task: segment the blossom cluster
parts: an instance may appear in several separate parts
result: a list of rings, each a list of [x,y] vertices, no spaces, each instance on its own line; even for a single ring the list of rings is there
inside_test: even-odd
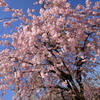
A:
[[[40,0],[36,3],[38,3],[42,5],[45,1],[44,7],[43,7],[39,10],[40,16],[36,16],[32,13],[36,10],[32,9],[28,9],[27,12],[31,19],[28,19],[26,15],[25,16],[22,10],[23,9],[13,9],[9,8],[8,4],[3,0],[0,0],[0,7],[5,7],[4,11],[8,12],[12,12],[12,19],[8,21],[4,21],[4,27],[8,27],[6,26],[12,27],[11,23],[18,20],[19,19],[25,23],[26,24],[20,24],[19,27],[16,27],[16,31],[11,34],[5,34],[1,37],[5,39],[10,38],[11,38],[13,42],[5,41],[0,41],[0,44],[8,46],[9,47],[5,49],[0,52],[0,74],[2,78],[0,80],[0,90],[7,90],[10,86],[13,83],[14,87],[13,91],[16,92],[15,96],[12,100],[21,100],[17,97],[21,98],[28,97],[32,97],[32,93],[34,90],[34,94],[37,90],[37,88],[44,86],[49,86],[49,85],[53,86],[57,84],[61,84],[58,82],[59,76],[58,78],[59,71],[57,74],[53,74],[58,70],[56,68],[62,69],[62,71],[66,69],[66,68],[70,68],[69,69],[72,74],[76,69],[75,66],[79,64],[76,58],[82,59],[82,63],[86,64],[86,66],[81,68],[80,68],[84,74],[85,71],[91,66],[92,63],[93,66],[97,66],[96,60],[99,55],[100,57],[100,17],[99,19],[100,13],[99,11],[100,7],[100,2],[96,2],[94,6],[90,0],[86,0],[86,7],[82,5],[77,5],[75,9],[72,8],[70,3],[67,2],[67,0]],[[68,85],[66,80],[62,82],[63,87]],[[64,68],[64,63],[61,61],[65,61],[65,63],[68,67]],[[64,72],[68,73],[68,70]],[[74,78],[75,74],[73,74]],[[3,82],[5,82],[4,86]],[[42,88],[40,92],[41,94]]]

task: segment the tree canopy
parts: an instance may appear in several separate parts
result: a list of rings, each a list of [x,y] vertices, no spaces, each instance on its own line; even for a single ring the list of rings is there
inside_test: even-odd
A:
[[[18,20],[22,21],[19,26],[16,26],[15,30],[10,34],[5,34],[1,37],[5,40],[0,40],[0,44],[7,47],[0,52],[0,90],[2,90],[2,96],[10,87],[15,94],[12,100],[49,100],[48,97],[52,97],[52,100],[66,100],[70,98],[70,100],[87,100],[85,91],[89,89],[84,85],[84,80],[87,76],[88,72],[93,72],[95,67],[99,66],[100,56],[100,1],[93,3],[89,0],[86,0],[86,5],[82,5],[78,4],[74,9],[72,6],[67,0],[40,0],[35,2],[34,4],[39,4],[42,6],[39,10],[39,16],[34,15],[35,9],[27,9],[28,16],[24,15],[23,10],[19,9],[10,8],[8,4],[4,0],[0,0],[0,7],[4,7],[3,11],[12,13],[12,18],[7,21],[3,17],[2,19],[4,27],[12,27],[11,23]],[[99,100],[100,94],[96,94],[92,95],[95,100]],[[10,37],[11,41],[8,40]]]

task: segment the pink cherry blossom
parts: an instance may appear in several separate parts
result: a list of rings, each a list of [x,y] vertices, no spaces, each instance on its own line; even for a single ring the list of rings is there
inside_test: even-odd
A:
[[[4,27],[8,27],[6,26],[12,27],[11,22],[12,21],[7,21],[9,22],[4,22]]]
[[[81,5],[79,4],[75,7],[72,6],[71,3],[66,0],[37,0],[33,5],[38,4],[42,8],[38,8],[39,13],[38,17],[34,12],[38,10],[27,8],[27,15],[25,15],[22,9],[14,9],[9,7],[4,0],[0,0],[0,7],[4,7],[3,11],[11,13],[12,18],[1,18],[3,23],[4,29],[8,28],[10,29],[9,34],[4,33],[1,37],[0,45],[4,46],[4,49],[0,51],[0,90],[7,91],[10,87],[14,93],[14,97],[11,99],[16,100],[48,100],[48,98],[44,99],[41,97],[49,96],[45,94],[55,95],[52,93],[59,93],[55,96],[57,97],[51,96],[50,99],[68,100],[65,98],[70,95],[71,99],[76,100],[83,100],[87,99],[87,94],[86,96],[87,91],[85,86],[85,80],[92,83],[95,79],[93,78],[89,80],[90,76],[88,76],[88,73],[97,73],[94,69],[99,65],[100,49],[100,17],[99,19],[100,12],[99,10],[100,6],[100,2],[93,3],[89,0],[86,0],[86,5]],[[12,22],[15,23],[18,21],[21,22],[14,30]],[[94,93],[93,97],[94,99]],[[11,29],[12,26],[12,31]]]
[[[84,8],[84,6],[83,6],[79,4],[80,5],[77,5],[76,9],[79,10],[85,9]]]
[[[0,0],[0,7],[4,7],[3,6],[7,7],[8,6],[6,2],[4,0]]]

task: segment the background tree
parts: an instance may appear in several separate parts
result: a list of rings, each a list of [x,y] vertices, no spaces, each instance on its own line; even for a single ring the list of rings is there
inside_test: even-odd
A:
[[[13,9],[9,7],[4,0],[0,0],[0,7],[4,6],[4,11],[8,11],[12,12],[12,18],[7,22],[3,19],[4,23],[4,27],[12,27],[11,23],[19,19],[23,21],[16,29],[12,34],[5,34],[1,37],[5,40],[0,42],[1,45],[5,45],[8,47],[0,52],[0,74],[1,78],[0,83],[0,90],[2,90],[2,96],[5,91],[12,87],[12,89],[15,93],[13,100],[33,100],[31,99],[43,100],[42,97],[45,100],[45,95],[51,93],[54,98],[55,93],[59,93],[56,98],[60,96],[62,98],[59,100],[66,100],[69,95],[68,99],[70,98],[73,100],[86,100],[85,93],[86,87],[83,80],[87,76],[88,72],[93,72],[94,67],[99,66],[100,46],[100,2],[96,2],[94,5],[90,0],[86,0],[86,4],[85,6],[78,4],[74,10],[70,3],[65,0],[39,0],[34,4],[41,4],[41,7],[39,11],[40,15],[36,16],[32,13],[37,10],[31,9],[27,10],[29,18],[22,13],[24,12],[20,9]],[[12,42],[6,40],[12,38]]]

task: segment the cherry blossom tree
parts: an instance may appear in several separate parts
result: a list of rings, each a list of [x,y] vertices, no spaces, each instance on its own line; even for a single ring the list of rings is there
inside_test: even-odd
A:
[[[4,7],[3,11],[12,13],[12,18],[7,21],[3,17],[0,21],[4,21],[3,22],[4,27],[12,27],[12,22],[19,20],[24,21],[19,26],[15,28],[14,32],[11,34],[5,34],[1,37],[5,40],[0,40],[0,44],[8,47],[0,52],[0,90],[2,90],[2,95],[10,88],[15,94],[12,100],[42,100],[43,95],[45,95],[49,92],[53,93],[53,91],[61,92],[58,95],[58,98],[60,94],[61,100],[66,100],[66,96],[68,95],[74,100],[86,100],[84,94],[86,87],[83,80],[87,76],[88,72],[93,72],[94,67],[100,65],[99,61],[100,53],[100,2],[93,3],[89,0],[86,0],[86,4],[85,6],[78,4],[75,9],[72,6],[67,0],[40,0],[35,2],[34,4],[39,4],[42,6],[39,10],[39,16],[34,15],[35,9],[27,9],[28,17],[24,14],[22,9],[16,9],[10,8],[8,4],[4,0],[0,0],[0,7]],[[8,41],[8,37],[12,39],[12,41]]]

